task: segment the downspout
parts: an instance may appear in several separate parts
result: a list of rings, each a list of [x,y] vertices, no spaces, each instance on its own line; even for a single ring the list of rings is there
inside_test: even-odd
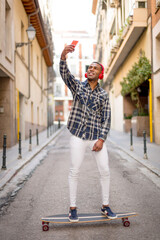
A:
[[[154,111],[152,103],[153,105],[153,96],[154,98],[153,86],[154,82],[152,81],[154,80],[153,75],[153,43],[152,28],[152,11],[150,15],[151,19],[151,64],[152,70],[151,68],[152,73],[152,77],[153,78],[149,79],[150,95],[150,103],[152,106],[150,106],[150,110],[151,108],[150,113],[150,142],[153,142],[154,140],[154,116],[153,111]]]
[[[42,59],[43,55],[43,51],[49,47],[49,45],[47,45],[47,46],[41,49],[41,103],[43,100],[43,63]],[[47,79],[47,81],[48,81],[48,80]]]

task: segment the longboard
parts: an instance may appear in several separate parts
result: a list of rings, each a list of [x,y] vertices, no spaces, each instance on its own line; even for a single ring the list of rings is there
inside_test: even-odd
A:
[[[128,227],[130,226],[130,222],[128,220],[129,217],[134,217],[138,215],[137,213],[133,212],[129,213],[116,213],[117,217],[118,218],[113,219],[109,219],[107,216],[99,214],[100,213],[90,214],[78,214],[79,221],[75,223],[69,221],[68,216],[68,214],[63,214],[55,215],[44,217],[41,218],[42,224],[42,230],[44,231],[48,231],[49,229],[49,223],[60,224],[72,224],[85,223],[102,222],[111,221],[119,219],[122,219],[122,222],[124,227]]]

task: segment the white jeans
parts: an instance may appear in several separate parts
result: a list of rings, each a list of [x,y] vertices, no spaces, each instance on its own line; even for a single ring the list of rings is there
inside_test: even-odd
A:
[[[86,148],[88,148],[92,150],[94,145],[97,140],[84,140],[72,135],[71,138],[70,142],[71,154],[71,163],[69,175],[69,180],[70,200],[70,207],[76,207],[77,183],[78,183],[78,175],[81,164],[83,161]],[[109,196],[110,178],[110,174],[108,160],[108,154],[107,149],[105,144],[103,144],[103,148],[98,152],[92,151],[97,163],[98,169],[100,173],[100,178],[102,193],[102,204],[104,205],[108,205],[109,203]]]

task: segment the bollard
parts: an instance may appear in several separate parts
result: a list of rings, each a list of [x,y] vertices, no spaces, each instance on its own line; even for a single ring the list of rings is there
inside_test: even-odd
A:
[[[49,127],[47,127],[47,138],[49,138]]]
[[[21,132],[19,132],[19,149],[18,147],[19,152],[18,159],[21,159],[22,158],[21,151],[22,150],[21,145]]]
[[[29,133],[29,151],[32,151],[32,130],[30,128]]]
[[[144,157],[142,158],[147,159],[148,159],[147,152],[146,138],[146,131],[144,129],[143,133],[143,137],[144,147]]]
[[[52,137],[52,124],[50,127],[50,134]]]
[[[6,145],[7,135],[4,135],[3,140],[3,154],[2,158],[3,160],[2,164],[2,168],[0,169],[5,170],[7,169],[6,164]]]
[[[133,138],[132,127],[130,130],[130,150],[133,151]]]
[[[61,125],[60,121],[61,121],[59,117],[58,122],[58,129],[60,129]]]
[[[39,145],[39,140],[38,129],[36,129],[36,135],[37,145]]]

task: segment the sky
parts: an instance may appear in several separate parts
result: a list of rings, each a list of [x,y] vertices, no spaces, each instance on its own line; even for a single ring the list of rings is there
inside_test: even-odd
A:
[[[95,15],[92,14],[92,0],[53,0],[52,6],[53,20],[53,26],[55,31],[60,30],[85,30],[91,34],[95,32],[96,24],[96,19]]]

